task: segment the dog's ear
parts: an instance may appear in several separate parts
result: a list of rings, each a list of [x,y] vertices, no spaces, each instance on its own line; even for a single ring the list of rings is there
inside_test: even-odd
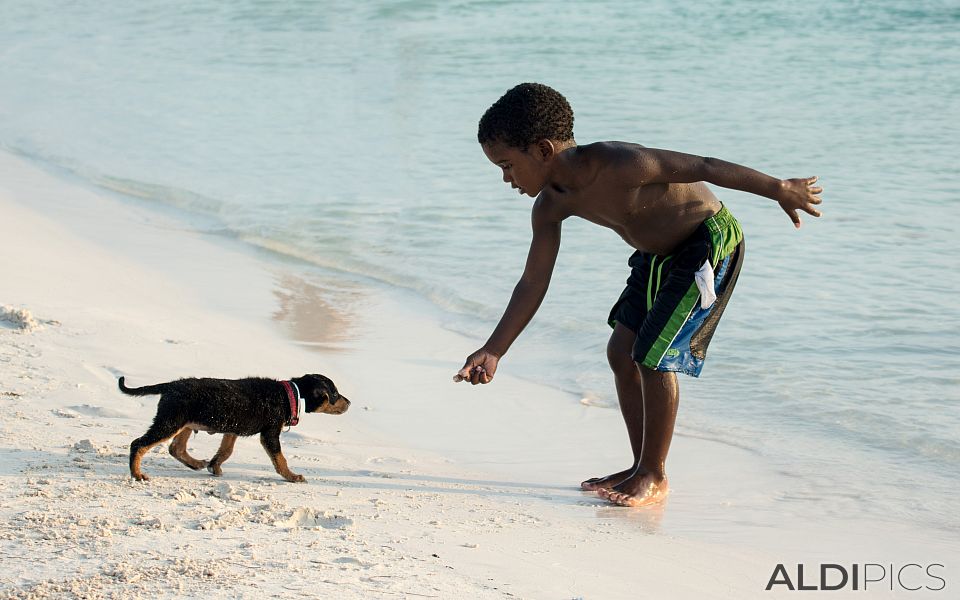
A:
[[[336,396],[336,389],[332,382],[327,378],[321,375],[312,374],[307,376],[311,383],[311,390],[314,397],[319,403],[332,402]]]
[[[338,389],[332,380],[322,375],[316,376],[319,378],[327,392],[334,398],[339,395]]]

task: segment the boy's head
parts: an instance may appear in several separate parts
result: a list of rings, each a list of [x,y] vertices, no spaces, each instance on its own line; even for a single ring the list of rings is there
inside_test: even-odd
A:
[[[543,139],[561,142],[573,140],[573,127],[574,117],[571,107],[563,95],[548,86],[537,83],[522,83],[509,90],[487,110],[479,122],[478,141],[482,145],[492,142],[498,142],[522,150]]]
[[[575,144],[573,137],[573,113],[569,104],[562,94],[545,85],[536,83],[523,83],[509,90],[487,110],[479,122],[478,139],[488,159],[503,169],[503,180],[529,196],[536,196],[544,186],[552,159],[561,150]]]

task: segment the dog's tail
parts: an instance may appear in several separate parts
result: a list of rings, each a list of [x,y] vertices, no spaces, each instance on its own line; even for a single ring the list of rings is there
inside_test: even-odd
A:
[[[119,379],[119,390],[126,394],[137,396],[161,394],[166,386],[166,383],[149,386],[145,386],[137,388],[130,388],[125,386],[125,379],[122,375]]]

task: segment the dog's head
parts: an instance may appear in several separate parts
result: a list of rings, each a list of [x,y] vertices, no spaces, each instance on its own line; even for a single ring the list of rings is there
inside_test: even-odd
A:
[[[345,412],[350,407],[350,401],[339,393],[333,381],[323,375],[315,374],[308,374],[293,380],[297,385],[305,403],[305,411],[309,413],[318,412],[337,415]]]

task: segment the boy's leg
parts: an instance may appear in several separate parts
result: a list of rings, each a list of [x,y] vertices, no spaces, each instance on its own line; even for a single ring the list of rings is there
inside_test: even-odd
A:
[[[669,489],[664,466],[673,433],[679,400],[678,382],[675,373],[653,370],[640,365],[644,405],[644,422],[643,447],[637,469],[626,479],[612,488],[598,490],[600,495],[617,504],[628,506],[639,506],[657,502],[663,498]]]
[[[581,483],[581,489],[592,491],[602,488],[610,488],[619,484],[634,472],[640,461],[644,436],[644,413],[642,384],[640,372],[631,355],[636,336],[634,332],[621,323],[617,323],[608,343],[607,350],[607,358],[614,375],[616,388],[622,416],[625,422],[633,454],[633,463],[625,470],[603,477],[591,478]]]
[[[725,208],[705,221],[670,257],[653,257],[647,271],[650,282],[647,287],[647,312],[639,327],[632,355],[639,366],[644,408],[643,446],[637,470],[617,486],[599,490],[599,494],[617,504],[635,506],[654,503],[664,497],[668,487],[664,465],[673,435],[679,399],[676,371],[698,376],[712,335],[737,280],[743,256],[743,237],[739,225]],[[711,306],[703,307],[696,276],[709,259],[714,272],[713,286],[716,297]]]
[[[643,403],[643,445],[636,470],[619,484],[597,490],[600,495],[617,504],[628,506],[637,506],[654,503],[662,499],[668,490],[664,465],[672,437],[679,399],[678,385],[674,365],[662,366],[675,339],[686,325],[699,298],[699,292],[695,282],[695,273],[708,257],[711,247],[709,239],[692,236],[690,240],[674,254],[666,258],[653,259],[660,265],[655,271],[651,269],[651,278],[663,279],[659,285],[652,284],[648,288],[648,307],[643,322],[638,328],[631,354],[640,374]]]

